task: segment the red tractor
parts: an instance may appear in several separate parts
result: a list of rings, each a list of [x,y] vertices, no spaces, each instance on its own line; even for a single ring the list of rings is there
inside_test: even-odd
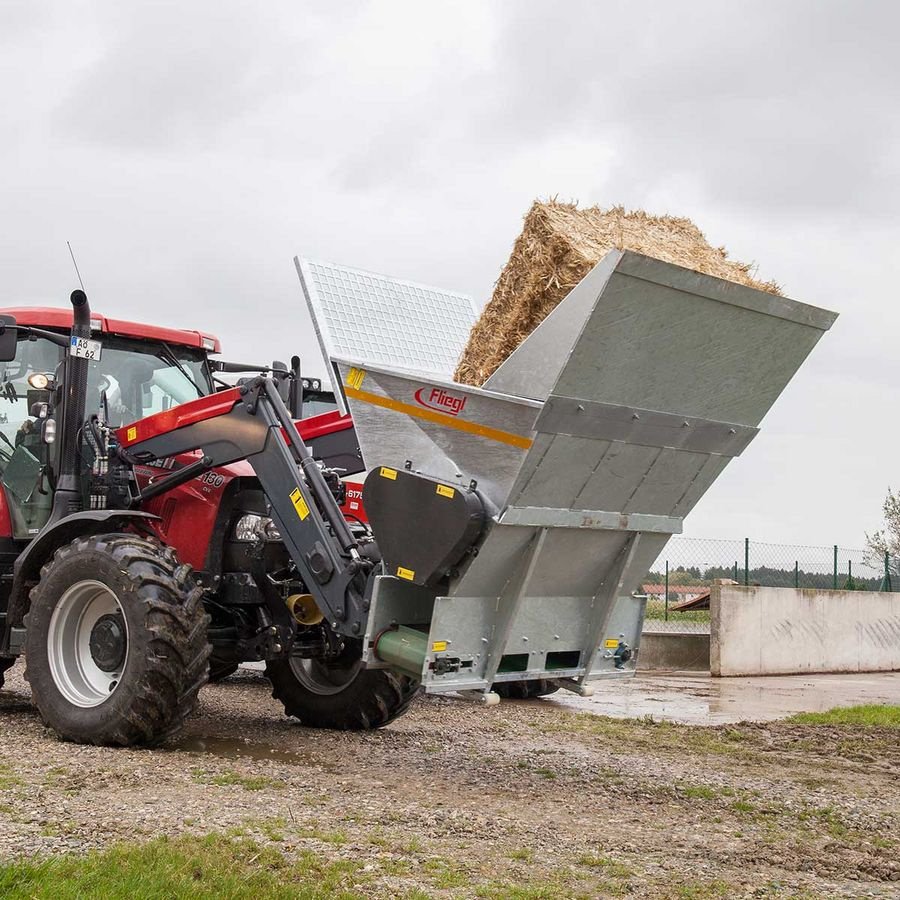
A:
[[[7,308],[0,316],[0,540],[3,573],[0,600],[0,673],[24,652],[33,699],[45,722],[64,739],[95,744],[154,744],[179,729],[206,680],[225,677],[244,661],[265,660],[267,676],[287,712],[309,726],[349,729],[379,728],[403,712],[417,690],[415,679],[388,669],[362,667],[360,626],[367,606],[366,586],[378,564],[378,551],[356,500],[348,506],[341,474],[363,470],[350,418],[339,413],[319,384],[300,378],[299,365],[258,367],[214,361],[220,343],[212,335],[137,324],[91,314],[84,292],[75,291],[71,309]],[[228,372],[258,373],[234,387],[218,378]]]

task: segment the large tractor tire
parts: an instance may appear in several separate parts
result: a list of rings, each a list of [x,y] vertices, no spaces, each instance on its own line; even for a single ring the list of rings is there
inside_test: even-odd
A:
[[[202,590],[171,549],[132,534],[109,534],[79,538],[59,549],[42,571],[38,585],[32,590],[26,625],[26,676],[31,686],[33,700],[46,724],[64,740],[95,745],[155,745],[176,732],[195,705],[198,692],[207,681],[208,667],[207,616],[202,605]]]
[[[527,699],[545,696],[552,694],[559,690],[559,686],[546,679],[536,679],[524,681],[495,683],[491,690],[496,693],[502,698],[509,699]]]
[[[287,715],[295,717],[305,726],[340,730],[368,730],[383,727],[406,711],[418,690],[418,681],[383,669],[367,669],[362,666],[359,645],[350,643],[342,656],[329,664],[321,660],[294,658],[268,661],[265,672],[273,687],[273,697],[282,702]]]

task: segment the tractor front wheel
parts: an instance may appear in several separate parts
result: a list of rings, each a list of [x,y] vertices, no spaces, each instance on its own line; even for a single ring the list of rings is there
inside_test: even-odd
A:
[[[208,671],[207,616],[202,605],[202,593],[186,566],[179,563],[172,549],[132,534],[110,534],[80,538],[60,548],[41,572],[40,583],[33,589],[26,623],[26,676],[31,686],[33,700],[45,722],[64,740],[99,745],[154,745],[175,732],[193,708]]]
[[[281,701],[287,715],[295,717],[305,726],[342,730],[367,730],[383,727],[406,711],[418,689],[417,680],[383,669],[366,669],[361,662],[361,648],[356,644],[349,644],[340,658],[332,661],[296,658],[272,660],[267,663],[266,674],[273,687],[273,697]]]

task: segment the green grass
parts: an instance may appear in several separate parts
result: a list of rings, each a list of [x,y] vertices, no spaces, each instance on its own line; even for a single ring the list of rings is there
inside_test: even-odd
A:
[[[811,725],[854,726],[893,728],[900,729],[900,705],[860,705],[849,707],[835,708],[824,712],[816,713],[810,712],[797,714],[786,720],[791,723]]]
[[[239,840],[218,835],[203,837],[159,838],[142,845],[121,844],[101,852],[95,851],[82,856],[65,856],[39,860],[22,860],[0,864],[0,895],[8,900],[73,900],[94,897],[122,900],[134,898],[210,900],[267,897],[276,900],[291,898],[348,900],[360,896],[356,887],[368,877],[359,872],[360,864],[350,861],[326,862],[312,853],[301,853],[293,863],[275,849],[263,847],[250,840]]]
[[[239,786],[248,791],[256,791],[281,785],[280,781],[264,776],[245,776],[233,771],[227,771],[219,774],[195,773],[193,777],[197,783],[221,786]]]
[[[579,857],[578,862],[580,865],[596,869],[602,869],[605,874],[614,878],[625,879],[632,877],[634,873],[629,867],[608,857],[591,854],[586,854]]]

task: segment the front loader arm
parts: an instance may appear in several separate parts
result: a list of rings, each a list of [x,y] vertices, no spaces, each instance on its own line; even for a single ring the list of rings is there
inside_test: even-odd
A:
[[[301,438],[272,379],[261,376],[244,385],[183,404],[116,430],[120,456],[128,462],[142,462],[199,450],[202,458],[144,490],[142,500],[163,492],[209,468],[245,460],[252,466],[271,506],[272,514],[292,560],[333,630],[351,636],[362,636],[367,613],[366,582],[374,563],[361,557],[356,543],[314,459]]]

